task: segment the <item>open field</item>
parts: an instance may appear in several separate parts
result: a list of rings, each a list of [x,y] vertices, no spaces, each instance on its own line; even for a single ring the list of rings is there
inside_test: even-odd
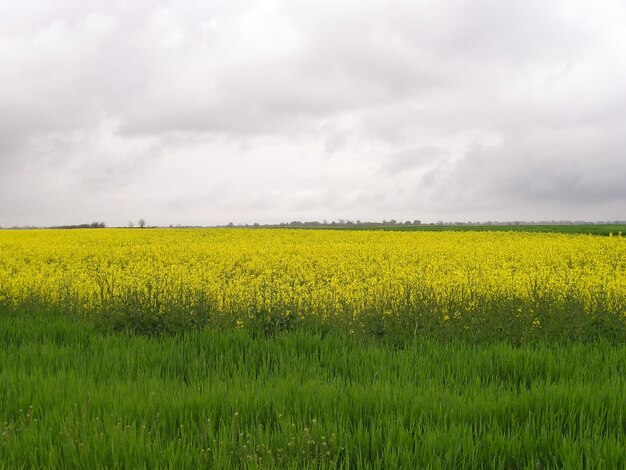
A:
[[[506,233],[267,230],[147,230],[102,229],[67,231],[0,231],[0,467],[95,468],[99,467],[320,468],[624,468],[626,455],[626,238],[585,235]]]
[[[623,468],[626,464],[626,347],[603,343],[514,347],[504,344],[478,345],[414,341],[399,349],[377,341],[359,341],[354,336],[331,332],[322,334],[304,329],[277,334],[274,338],[254,337],[247,331],[206,329],[152,338],[141,335],[103,334],[84,322],[61,314],[36,315],[18,312],[0,316],[0,419],[3,423],[0,440],[0,466],[6,468],[247,468]]]
[[[67,231],[0,231],[0,302],[10,306],[52,306],[78,315],[114,319],[120,327],[129,326],[156,332],[181,326],[223,323],[240,328],[260,328],[268,332],[292,329],[302,323],[324,323],[353,333],[386,337],[427,336],[441,339],[502,340],[518,343],[540,340],[624,339],[626,335],[624,316],[626,301],[626,238],[501,232],[448,232],[442,233],[349,231],[204,229],[200,230],[142,230],[104,229]]]
[[[494,231],[540,233],[588,234],[605,236],[622,234],[626,234],[626,224],[585,224],[577,225],[573,224],[553,225],[534,224],[530,225],[519,224],[513,225],[452,225],[438,224],[410,225],[396,224],[394,225],[368,226],[366,225],[345,225],[330,228],[344,230],[371,230],[394,231],[416,231],[435,232],[448,231],[475,232],[490,232]]]

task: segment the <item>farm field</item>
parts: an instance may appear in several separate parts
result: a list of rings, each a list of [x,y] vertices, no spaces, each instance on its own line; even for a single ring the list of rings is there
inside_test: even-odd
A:
[[[0,440],[0,467],[10,468],[308,468],[623,468],[626,463],[626,347],[602,342],[554,346],[550,344],[516,347],[505,344],[479,345],[414,340],[400,348],[376,341],[360,341],[352,335],[301,330],[280,333],[273,337],[255,336],[244,330],[191,330],[181,334],[151,337],[126,333],[104,334],[86,326],[84,321],[58,313],[37,314],[17,312],[0,316],[0,418],[3,422]]]
[[[339,226],[338,229],[347,230],[372,230],[395,231],[422,231],[426,232],[455,231],[468,232],[466,231],[489,232],[495,231],[514,232],[539,233],[591,234],[606,236],[613,235],[626,234],[626,224],[565,224],[561,225],[539,224],[526,225],[522,224],[508,225],[456,225],[436,224],[412,225],[397,224],[393,225],[372,226],[362,225],[347,225]]]
[[[604,338],[618,340],[625,338],[624,309],[626,302],[626,238],[502,232],[447,232],[443,233],[351,231],[207,229],[201,230],[140,230],[106,229],[66,231],[0,231],[0,303],[10,307],[53,307],[84,317],[112,320],[120,328],[130,327],[155,334],[172,328],[216,324],[271,332],[292,329],[303,323],[325,324],[354,333],[399,339],[417,336],[477,340],[505,340],[517,344],[539,339],[560,340]]]
[[[0,467],[109,467],[392,468],[476,468],[625,467],[626,461],[626,241],[625,237],[511,232],[417,232],[227,229],[173,230],[103,229],[95,230],[0,231]]]

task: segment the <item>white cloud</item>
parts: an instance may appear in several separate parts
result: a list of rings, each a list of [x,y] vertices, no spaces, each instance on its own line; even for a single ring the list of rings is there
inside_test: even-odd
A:
[[[145,217],[151,223],[213,223],[351,218],[444,220],[511,219],[624,219],[626,142],[626,58],[626,11],[620,2],[534,1],[513,4],[492,0],[417,1],[238,1],[80,2],[0,2],[0,225],[72,223],[104,218],[109,224],[125,224],[129,218]]]

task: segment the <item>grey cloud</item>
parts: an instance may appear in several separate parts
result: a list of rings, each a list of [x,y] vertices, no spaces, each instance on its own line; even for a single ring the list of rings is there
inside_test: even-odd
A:
[[[594,218],[597,213],[623,219],[625,165],[626,83],[626,12],[620,2],[610,1],[592,7],[581,0],[548,2],[537,0],[512,4],[495,0],[409,1],[217,1],[50,1],[0,3],[0,198],[11,203],[0,209],[0,223],[60,223],[71,215],[106,214],[109,223],[124,223],[130,217],[144,216],[159,224],[184,216],[180,223],[218,223],[238,218],[276,221],[304,214],[325,218],[423,218],[495,218],[513,208],[520,214],[569,214],[577,218]]]
[[[610,131],[591,128],[574,130],[547,130],[511,137],[497,145],[487,147],[477,146],[469,150],[455,165],[435,171],[423,180],[424,185],[436,193],[444,205],[455,204],[467,210],[474,208],[525,207],[528,213],[545,214],[557,219],[556,208],[560,207],[575,208],[591,216],[593,208],[622,206],[626,200],[626,189],[622,183],[626,170],[626,140],[623,132],[617,129]]]
[[[404,149],[391,155],[389,159],[382,170],[392,175],[397,175],[415,169],[427,169],[440,163],[441,159],[449,155],[446,150],[436,146],[428,145],[425,145],[414,148]]]

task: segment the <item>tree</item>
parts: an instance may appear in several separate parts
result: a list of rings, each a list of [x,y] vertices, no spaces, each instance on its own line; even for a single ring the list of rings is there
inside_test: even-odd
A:
[[[139,218],[138,224],[140,228],[144,228],[146,226],[146,222],[142,217],[140,220]]]
[[[129,221],[128,223],[128,227],[131,228],[133,228],[135,225],[133,221]]]

